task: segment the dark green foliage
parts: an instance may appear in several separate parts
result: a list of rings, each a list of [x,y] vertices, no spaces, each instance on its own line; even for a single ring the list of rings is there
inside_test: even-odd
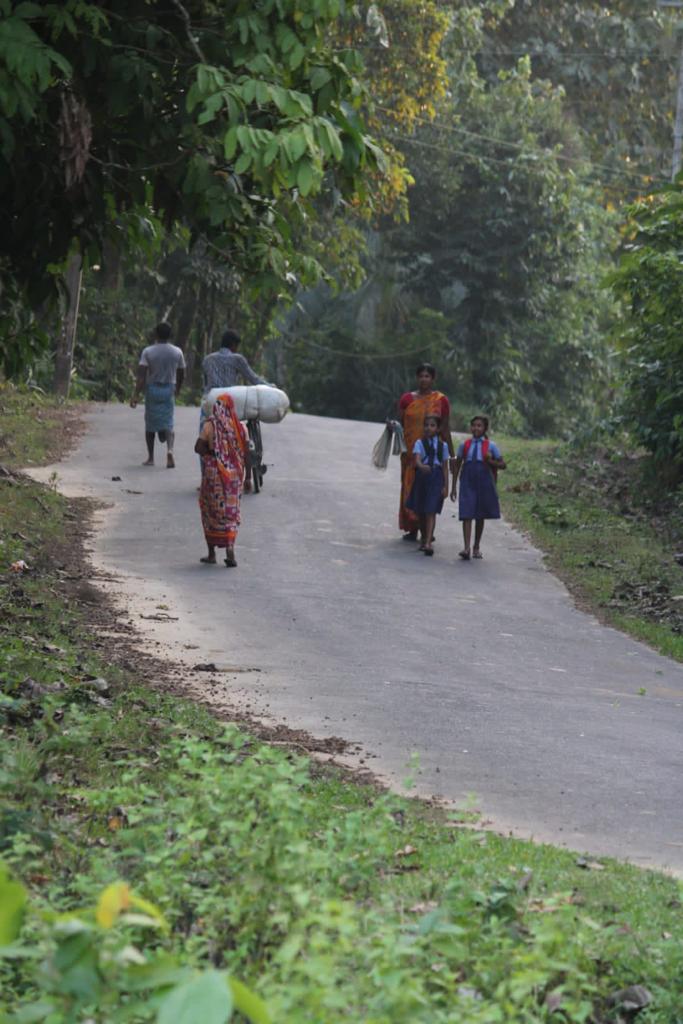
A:
[[[287,322],[288,337],[296,339],[288,374],[294,396],[302,396],[305,407],[332,414],[381,419],[401,392],[412,386],[415,361],[427,357],[438,365],[438,386],[449,394],[460,417],[466,418],[479,408],[490,411],[506,428],[539,434],[564,432],[603,397],[607,368],[607,347],[604,335],[611,304],[599,287],[613,234],[612,217],[602,209],[599,194],[591,187],[580,136],[565,119],[562,95],[548,84],[533,83],[527,65],[523,63],[492,86],[461,79],[452,111],[442,109],[434,126],[423,124],[413,136],[400,138],[416,181],[409,194],[410,222],[404,225],[385,224],[380,234],[369,239],[368,281],[354,296],[305,296]],[[326,349],[359,352],[359,360],[332,356]],[[408,360],[399,355],[405,351],[415,352]],[[335,391],[331,380],[345,381]]]
[[[630,206],[625,239],[619,268],[609,279],[615,293],[622,301],[624,314],[616,331],[621,351],[624,392],[620,405],[625,424],[643,446],[653,454],[658,465],[661,479],[673,482],[683,474],[683,261],[683,186],[680,182],[666,191]]]
[[[535,434],[568,432],[583,420],[608,415],[612,395],[610,330],[615,308],[600,283],[612,266],[619,203],[668,176],[678,38],[673,12],[633,0],[538,3],[534,0],[491,0],[484,4],[458,5],[442,52],[449,64],[449,94],[435,105],[435,120],[417,114],[409,132],[399,126],[388,132],[405,157],[415,182],[409,193],[409,224],[381,223],[379,240],[373,234],[367,257],[369,284],[320,311],[303,299],[304,315],[292,319],[298,348],[291,388],[313,395],[319,378],[327,412],[377,418],[385,414],[390,386],[397,394],[411,383],[412,369],[399,359],[386,361],[386,374],[371,361],[357,361],[362,375],[354,390],[341,386],[335,394],[323,383],[346,362],[323,349],[389,354],[420,346],[439,364],[439,381],[460,410],[485,407],[507,428]],[[415,325],[431,316],[426,333],[414,335]]]
[[[209,238],[216,256],[237,270],[260,278],[262,288],[278,290],[291,279],[315,280],[316,262],[293,243],[293,229],[308,216],[308,196],[320,192],[357,198],[364,195],[364,179],[382,164],[382,153],[365,133],[357,111],[363,91],[357,75],[362,65],[352,49],[336,52],[327,31],[340,18],[339,0],[267,0],[256,8],[246,0],[223,6],[201,0],[167,4],[140,0],[96,4],[75,0],[59,4],[19,3],[3,0],[0,4],[0,190],[4,198],[0,226],[0,267],[11,288],[1,294],[2,323],[8,336],[31,330],[15,311],[14,294],[45,315],[58,296],[59,273],[73,245],[85,254],[87,264],[100,262],[105,240],[132,251],[154,216],[169,226],[184,221],[193,236]],[[15,345],[7,369],[14,369],[22,350]]]
[[[540,434],[561,431],[594,400],[604,371],[604,345],[600,338],[607,307],[599,298],[600,263],[608,236],[608,219],[602,214],[597,195],[585,183],[580,140],[564,120],[561,96],[549,86],[534,85],[523,64],[491,88],[475,92],[459,105],[457,116],[442,116],[439,127],[424,128],[407,148],[421,164],[421,173],[411,194],[411,226],[391,235],[392,250],[407,269],[405,289],[419,296],[420,304],[443,313],[457,380],[455,398],[468,398],[510,428]],[[472,137],[463,145],[448,129],[464,125],[499,144]],[[562,157],[570,150],[576,155],[569,166]]]
[[[645,180],[669,175],[672,113],[674,103],[679,42],[675,29],[676,12],[642,0],[620,0],[607,4],[599,0],[505,0],[501,3],[488,4],[497,14],[486,19],[483,45],[475,57],[484,77],[493,82],[502,70],[513,69],[521,56],[530,56],[533,77],[562,87],[566,94],[565,117],[581,132],[595,165],[593,172],[594,180],[609,189],[611,199],[637,191]]]

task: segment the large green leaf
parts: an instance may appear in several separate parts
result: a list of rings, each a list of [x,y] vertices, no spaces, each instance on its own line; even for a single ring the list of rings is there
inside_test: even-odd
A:
[[[0,946],[8,945],[15,941],[19,934],[23,920],[27,899],[27,892],[21,884],[10,877],[8,870],[4,864],[0,863]]]
[[[157,1018],[157,1024],[225,1024],[231,1017],[234,1005],[232,991],[224,974],[214,970],[205,972],[194,979],[173,989],[161,1005]]]
[[[235,1009],[249,1020],[253,1024],[271,1024],[271,1018],[263,1001],[240,981],[230,978],[228,982],[232,992]]]
[[[297,183],[302,195],[306,196],[310,193],[314,179],[314,175],[312,167],[309,161],[301,161],[297,171]]]

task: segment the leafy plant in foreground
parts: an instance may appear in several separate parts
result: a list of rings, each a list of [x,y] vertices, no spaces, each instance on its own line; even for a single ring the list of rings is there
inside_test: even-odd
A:
[[[69,914],[46,914],[47,931],[35,946],[18,942],[28,901],[25,888],[10,877],[5,866],[0,863],[0,959],[42,961],[34,974],[41,996],[19,1005],[12,1019],[19,1024],[45,1021],[54,1024],[65,1024],[75,1019],[75,1014],[86,1014],[93,1020],[155,1021],[159,1024],[226,1024],[237,1011],[252,1024],[270,1024],[270,1017],[264,1003],[242,983],[215,969],[198,971],[188,968],[150,942],[146,949],[131,940],[152,930],[163,933],[169,929],[157,907],[134,893],[125,882],[114,882],[101,892],[95,906]]]

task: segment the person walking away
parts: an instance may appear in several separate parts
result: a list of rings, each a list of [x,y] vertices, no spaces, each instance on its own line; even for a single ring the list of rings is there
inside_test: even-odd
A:
[[[435,415],[440,417],[440,437],[448,446],[450,456],[454,455],[453,443],[450,431],[450,406],[447,397],[435,388],[436,371],[433,365],[425,362],[420,364],[416,370],[416,390],[402,395],[398,403],[398,417],[403,427],[407,452],[401,455],[401,489],[399,513],[399,527],[404,533],[404,540],[416,541],[419,525],[418,516],[407,504],[412,491],[416,471],[413,453],[415,444],[423,435],[425,416]]]
[[[220,349],[207,355],[202,362],[202,377],[204,394],[216,387],[226,388],[237,385],[241,379],[247,384],[266,384],[266,380],[256,374],[244,356],[238,351],[241,345],[241,337],[236,331],[229,329],[222,334]]]
[[[454,463],[451,500],[456,501],[458,476],[460,479],[459,517],[463,525],[464,546],[458,555],[464,560],[483,558],[480,547],[486,519],[500,519],[500,510],[496,485],[497,471],[506,468],[506,464],[497,445],[488,439],[489,420],[486,416],[477,415],[470,422],[472,436],[460,444]],[[474,546],[471,551],[472,520],[475,524]]]
[[[246,432],[236,413],[231,395],[223,394],[214,403],[212,413],[205,423],[195,445],[195,451],[202,459],[202,479],[199,498],[202,523],[209,554],[199,560],[205,564],[216,564],[216,548],[225,548],[225,567],[237,566],[234,549],[240,521],[240,502],[242,491],[251,489],[250,480],[251,464]]]
[[[160,442],[167,444],[167,468],[174,468],[174,418],[175,398],[180,391],[184,380],[185,362],[182,350],[170,342],[172,330],[168,323],[160,322],[155,329],[156,341],[142,351],[136,375],[136,384],[130,403],[132,408],[136,407],[139,397],[144,391],[145,399],[145,432],[148,456],[143,465],[154,466],[154,452],[155,434],[158,434]]]
[[[421,548],[426,556],[433,556],[433,538],[436,515],[441,513],[444,500],[448,494],[449,451],[446,442],[438,437],[441,425],[440,416],[426,416],[424,423],[424,436],[415,443],[413,450],[415,465],[415,480],[406,506],[418,516],[422,540]]]

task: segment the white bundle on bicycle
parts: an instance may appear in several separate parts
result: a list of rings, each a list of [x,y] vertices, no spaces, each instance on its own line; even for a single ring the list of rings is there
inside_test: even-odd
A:
[[[284,418],[290,407],[289,399],[286,393],[280,389],[264,384],[244,386],[238,385],[226,388],[212,388],[205,397],[202,404],[204,415],[211,415],[214,403],[221,394],[228,393],[232,398],[236,413],[240,420],[258,419],[267,424],[278,423]]]

